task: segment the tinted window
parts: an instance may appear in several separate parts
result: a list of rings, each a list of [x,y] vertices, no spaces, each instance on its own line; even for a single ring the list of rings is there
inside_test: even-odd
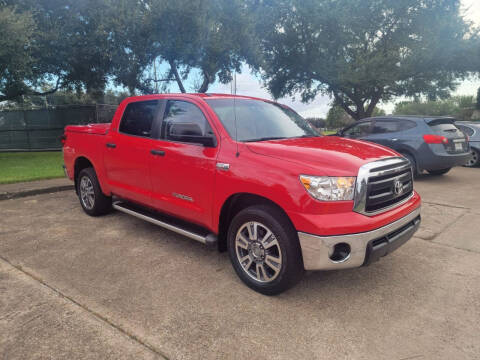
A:
[[[128,104],[125,110],[120,124],[119,131],[123,133],[137,136],[150,137],[153,123],[157,109],[158,101],[154,100],[150,101],[135,102]]]
[[[365,122],[358,124],[351,127],[344,131],[343,135],[349,137],[356,138],[368,135],[370,134],[371,122]]]
[[[169,140],[177,140],[176,136],[202,136],[213,135],[212,130],[202,111],[195,105],[185,101],[169,100],[166,106],[165,113],[162,125],[162,138]]]
[[[474,130],[471,128],[470,127],[458,124],[455,124],[457,128],[458,128],[465,134],[469,136],[472,136],[474,134]]]
[[[311,137],[319,136],[307,121],[291,109],[280,105],[260,100],[246,99],[212,99],[206,100],[215,112],[232,139],[236,139],[239,141],[258,141],[276,138]]]
[[[378,134],[396,132],[398,131],[398,124],[394,121],[375,121],[373,128],[371,132],[374,134]]]
[[[454,134],[458,131],[457,127],[453,124],[453,120],[451,119],[437,119],[430,121],[428,124],[432,130],[438,134],[444,135],[444,133],[450,133]]]
[[[417,125],[414,121],[406,120],[399,120],[401,121],[397,121],[398,127],[398,131],[402,131],[406,130],[411,129],[417,126]]]
[[[413,128],[417,125],[415,122],[407,120],[394,120],[390,121],[384,120],[376,120],[372,130],[372,134],[379,134],[396,132],[403,131]]]

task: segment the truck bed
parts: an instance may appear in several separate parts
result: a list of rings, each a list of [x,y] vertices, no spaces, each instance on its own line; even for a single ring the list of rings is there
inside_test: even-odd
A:
[[[111,123],[97,123],[99,124],[77,125],[71,125],[66,127],[65,130],[66,132],[70,132],[85,133],[99,135],[105,135],[108,131],[110,128]]]

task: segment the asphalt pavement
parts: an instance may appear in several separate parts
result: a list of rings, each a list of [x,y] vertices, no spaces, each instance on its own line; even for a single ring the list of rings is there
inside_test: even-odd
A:
[[[73,190],[0,201],[0,359],[269,359],[479,359],[480,348],[480,169],[457,168],[442,177],[423,176],[414,185],[423,198],[422,225],[416,236],[395,252],[368,267],[333,272],[309,272],[298,286],[276,297],[267,297],[254,292],[242,284],[233,271],[226,253],[219,253],[191,240],[119,212],[95,219],[84,214]]]

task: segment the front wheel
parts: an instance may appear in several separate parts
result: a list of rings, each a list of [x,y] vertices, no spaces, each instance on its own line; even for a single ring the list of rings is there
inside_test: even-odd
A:
[[[289,220],[283,212],[272,206],[259,205],[246,208],[238,213],[231,222],[228,233],[228,249],[230,258],[235,271],[242,281],[252,289],[266,295],[276,295],[295,285],[301,278],[304,272],[300,247],[297,234]]]
[[[77,192],[83,209],[89,216],[97,216],[105,214],[111,210],[112,202],[111,197],[104,195],[101,189],[96,175],[94,170],[92,167],[81,170],[78,176],[77,187]]]
[[[444,168],[446,169],[432,170],[427,170],[429,174],[434,175],[441,175],[445,174],[451,170],[451,168]]]

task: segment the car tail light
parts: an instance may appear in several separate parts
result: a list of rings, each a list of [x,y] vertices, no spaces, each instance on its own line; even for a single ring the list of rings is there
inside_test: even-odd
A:
[[[448,144],[448,139],[444,136],[429,134],[425,134],[427,135],[423,135],[423,140],[424,138],[425,143],[430,144]]]
[[[64,146],[66,142],[67,138],[67,137],[64,133],[60,138],[60,139],[62,146]]]

